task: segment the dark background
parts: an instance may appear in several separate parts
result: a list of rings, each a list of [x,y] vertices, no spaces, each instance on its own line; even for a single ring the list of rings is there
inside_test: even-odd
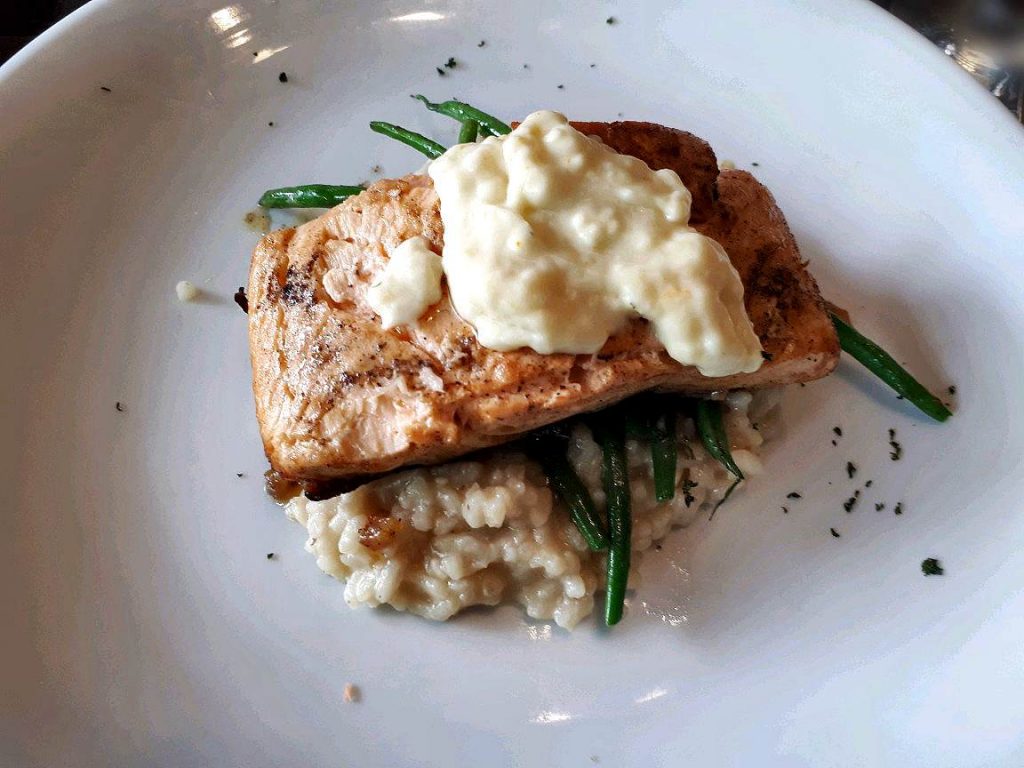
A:
[[[72,11],[84,4],[84,0],[6,0],[0,3],[0,62],[5,61],[37,35]]]

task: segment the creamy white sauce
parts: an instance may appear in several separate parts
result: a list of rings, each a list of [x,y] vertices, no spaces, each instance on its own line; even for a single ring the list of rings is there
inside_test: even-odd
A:
[[[404,241],[394,249],[378,281],[368,289],[367,300],[370,306],[380,317],[385,328],[413,322],[430,306],[441,299],[442,259],[430,249],[429,244],[425,238],[417,236]]]
[[[653,171],[639,159],[620,154],[575,130],[561,114],[544,110],[531,115],[509,135],[456,146],[431,163],[428,172],[439,195],[445,238],[442,262],[454,307],[475,329],[480,344],[498,351],[529,347],[541,353],[594,353],[632,316],[646,317],[671,357],[712,377],[754,371],[762,364],[761,346],[743,306],[743,286],[721,245],[688,227],[691,195],[676,173],[668,170]]]

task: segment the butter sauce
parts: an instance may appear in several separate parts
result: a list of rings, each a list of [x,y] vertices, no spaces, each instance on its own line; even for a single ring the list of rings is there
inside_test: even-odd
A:
[[[502,351],[527,346],[541,353],[594,353],[632,316],[646,317],[671,357],[712,377],[754,371],[762,364],[761,346],[743,306],[743,286],[721,245],[688,226],[691,195],[675,172],[668,170],[653,171],[638,158],[620,154],[574,129],[562,114],[544,110],[531,115],[509,135],[452,147],[427,169],[438,193],[446,236],[442,262],[454,307],[475,329],[481,345]]]

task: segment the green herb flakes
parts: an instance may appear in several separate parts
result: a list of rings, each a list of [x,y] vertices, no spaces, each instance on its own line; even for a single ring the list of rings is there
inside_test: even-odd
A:
[[[692,491],[698,484],[688,478],[683,480],[681,488],[683,495],[685,505],[688,509],[695,500]]]
[[[887,431],[889,436],[890,456],[891,460],[896,461],[900,460],[902,456],[902,447],[900,443],[895,440],[895,429],[891,428]]]
[[[860,495],[860,491],[856,490],[853,495],[846,500],[843,504],[844,512],[850,513],[854,507],[856,505]]]

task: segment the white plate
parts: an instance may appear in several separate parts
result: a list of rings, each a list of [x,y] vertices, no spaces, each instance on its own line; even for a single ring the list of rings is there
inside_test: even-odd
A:
[[[1011,766],[1024,761],[1024,549],[1022,392],[1024,377],[1024,134],[990,97],[922,39],[865,1],[791,0],[758,7],[701,0],[633,3],[450,2],[311,3],[94,2],[32,44],[2,69],[0,250],[7,275],[2,285],[2,483],[8,494],[0,556],[3,609],[0,762],[10,766],[272,765],[504,765]],[[931,425],[848,362],[831,379],[788,394],[786,435],[767,453],[769,470],[708,523],[672,536],[663,552],[648,556],[625,622],[609,633],[588,622],[571,635],[508,608],[477,612],[443,627],[394,613],[348,611],[338,583],[324,577],[301,547],[305,537],[261,492],[262,456],[252,412],[244,318],[231,301],[256,236],[241,223],[261,189],[289,182],[364,180],[377,162],[393,176],[420,165],[417,155],[366,130],[370,118],[393,120],[452,141],[454,128],[407,98],[420,91],[439,98],[454,94],[511,119],[545,106],[589,119],[642,118],[691,129],[743,168],[752,168],[774,190],[822,287],[936,390],[957,384],[957,416],[944,426]],[[873,482],[854,512],[843,513],[849,459]],[[185,306],[173,294],[180,278],[201,285],[207,298]],[[926,579],[919,563],[939,556],[948,575]],[[895,427],[905,457],[890,461],[887,428]],[[362,687],[363,701],[347,705],[341,692],[350,680]],[[451,55],[459,65],[441,77],[434,71]],[[791,489],[804,495],[781,512]]]

